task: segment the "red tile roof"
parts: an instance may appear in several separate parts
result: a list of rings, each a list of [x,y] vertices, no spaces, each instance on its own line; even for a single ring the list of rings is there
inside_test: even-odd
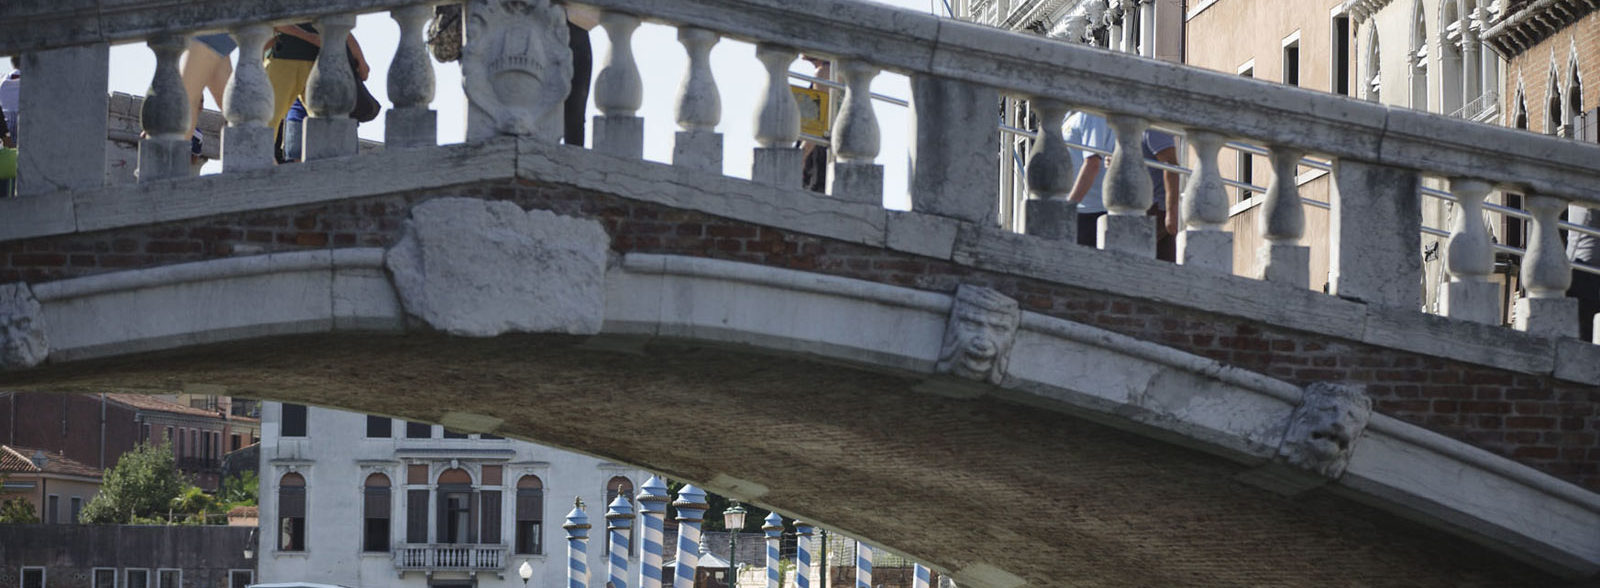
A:
[[[106,395],[109,400],[137,410],[216,418],[220,419],[218,412],[189,407],[140,394],[116,393],[111,393]]]
[[[32,458],[39,450],[29,448],[0,445],[0,472],[27,473],[40,473],[41,469],[34,464]],[[100,469],[64,457],[59,454],[52,455],[46,452],[46,461],[42,473],[99,478],[103,475]]]

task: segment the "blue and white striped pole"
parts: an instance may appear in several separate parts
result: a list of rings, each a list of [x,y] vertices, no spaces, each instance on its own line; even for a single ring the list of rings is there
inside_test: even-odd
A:
[[[870,545],[863,542],[857,541],[856,550],[856,588],[872,588],[872,562],[874,550]]]
[[[628,538],[634,514],[630,498],[620,491],[610,506],[606,516],[609,535],[609,564],[608,568],[609,582],[607,588],[628,588],[627,581],[629,554]]]
[[[812,571],[811,553],[813,530],[813,525],[796,520],[795,525],[797,538],[796,545],[796,569],[795,580],[796,588],[810,588],[810,575]]]
[[[666,506],[670,499],[666,485],[660,477],[653,476],[643,483],[637,496],[644,529],[643,538],[643,550],[639,584],[640,588],[663,588],[662,568],[664,549],[664,525]]]
[[[679,490],[678,499],[672,504],[677,509],[679,525],[678,532],[678,545],[673,588],[695,588],[695,576],[699,565],[700,553],[701,527],[704,515],[708,507],[704,491],[693,485],[686,485]]]
[[[914,575],[912,588],[930,588],[931,578],[931,570],[927,567],[917,562],[914,567]]]
[[[589,530],[591,526],[583,509],[583,502],[579,497],[575,502],[575,508],[567,515],[563,528],[567,531],[569,561],[568,566],[568,588],[587,588],[588,582],[588,574],[586,548]]]
[[[763,532],[765,532],[767,588],[779,588],[781,581],[781,574],[779,562],[780,558],[780,544],[783,527],[782,517],[775,513],[770,513],[764,520]]]

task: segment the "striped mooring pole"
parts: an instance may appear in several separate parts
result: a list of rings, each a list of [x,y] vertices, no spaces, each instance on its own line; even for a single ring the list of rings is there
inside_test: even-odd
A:
[[[587,588],[588,582],[588,573],[586,548],[590,526],[581,497],[575,500],[575,508],[567,515],[563,528],[567,531],[569,561],[568,566],[568,588]]]
[[[639,588],[663,588],[662,568],[664,549],[664,524],[667,504],[670,500],[666,485],[659,476],[651,476],[641,487],[637,497],[644,529]]]
[[[872,588],[872,562],[874,550],[869,544],[863,542],[857,541],[856,548],[856,588]]]
[[[708,507],[704,491],[693,485],[685,485],[679,492],[677,500],[672,503],[677,510],[679,523],[678,534],[678,545],[673,588],[695,588],[695,575],[699,564],[700,554],[701,526],[704,515]]]
[[[797,520],[795,524],[796,532],[796,568],[795,580],[796,588],[811,588],[811,544],[814,529],[812,525]]]
[[[782,532],[784,528],[781,516],[775,513],[770,513],[764,520],[763,531],[765,533],[766,555],[767,588],[779,588],[781,580],[780,562],[780,544]]]
[[[913,588],[930,588],[931,576],[931,569],[919,563],[914,566]]]
[[[610,506],[606,515],[609,537],[608,588],[628,588],[627,581],[629,558],[629,547],[628,540],[634,514],[630,498],[620,491]]]

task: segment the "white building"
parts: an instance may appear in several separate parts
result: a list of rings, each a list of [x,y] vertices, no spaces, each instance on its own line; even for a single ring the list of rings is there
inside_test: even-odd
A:
[[[567,451],[486,435],[454,433],[435,426],[290,404],[268,403],[262,409],[259,563],[258,582],[304,581],[354,586],[470,587],[523,587],[516,569],[527,560],[535,572],[530,586],[558,586],[566,583],[566,535],[561,526],[576,497],[582,497],[592,526],[588,555],[592,586],[605,584],[604,512],[619,487],[631,497],[648,473]],[[630,577],[637,577],[639,542],[634,540]]]

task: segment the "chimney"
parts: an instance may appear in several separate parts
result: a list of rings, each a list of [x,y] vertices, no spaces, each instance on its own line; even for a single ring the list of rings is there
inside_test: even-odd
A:
[[[46,453],[42,450],[36,450],[31,459],[32,463],[42,471],[50,461]]]

